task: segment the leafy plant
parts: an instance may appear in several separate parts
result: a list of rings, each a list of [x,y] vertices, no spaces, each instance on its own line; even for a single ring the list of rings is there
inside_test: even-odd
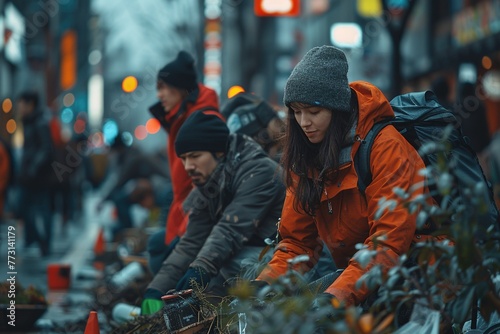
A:
[[[458,177],[453,160],[445,156],[450,153],[447,139],[448,131],[440,141],[422,147],[421,154],[433,153],[437,155],[437,163],[428,166],[424,172],[427,176],[428,184],[432,191],[430,195],[439,195],[442,199],[441,203],[429,204],[428,197],[421,197],[410,200],[411,194],[398,189],[395,190],[410,211],[422,208],[418,215],[417,227],[421,228],[430,218],[437,224],[438,229],[432,237],[421,236],[425,241],[414,244],[410,252],[401,257],[388,272],[375,268],[365,275],[358,283],[374,287],[373,283],[380,284],[376,299],[369,310],[373,314],[382,309],[390,309],[399,314],[404,313],[404,309],[411,310],[413,305],[418,304],[441,313],[441,332],[449,330],[452,324],[459,328],[479,309],[482,317],[488,320],[495,310],[500,313],[500,300],[494,278],[500,274],[500,245],[497,233],[493,226],[484,231],[482,221],[488,209],[488,201],[484,196],[486,184],[469,184],[463,193],[458,194],[454,182]],[[406,319],[395,318],[395,322],[408,320],[408,313]]]
[[[453,159],[448,156],[450,147],[447,138],[451,131],[445,131],[441,140],[422,147],[420,154],[435,154],[438,161],[421,172],[427,175],[427,184],[415,184],[407,193],[401,189],[394,189],[403,204],[412,212],[418,212],[417,227],[422,228],[431,218],[438,230],[431,236],[421,236],[421,241],[414,244],[410,252],[401,256],[388,271],[375,265],[357,282],[358,286],[365,284],[375,293],[359,308],[346,308],[342,305],[317,304],[317,292],[307,289],[301,275],[293,270],[270,286],[257,291],[250,284],[243,282],[233,289],[233,313],[238,314],[239,323],[246,325],[246,333],[259,334],[276,333],[277,328],[283,333],[312,333],[319,331],[325,333],[394,333],[409,320],[415,305],[434,314],[439,313],[439,333],[461,332],[462,324],[478,311],[486,322],[496,310],[500,315],[500,299],[495,280],[500,281],[500,245],[498,236],[492,227],[483,232],[481,223],[488,208],[484,193],[485,184],[471,184],[463,193],[458,194],[454,182],[458,177]],[[369,264],[375,256],[384,256],[384,250],[378,247],[376,238],[374,249],[365,249],[361,244],[355,257],[360,264]],[[427,196],[412,196],[414,190],[428,185],[432,192]],[[383,200],[380,204],[381,210],[391,210],[396,203]],[[443,198],[440,203],[431,202],[430,195]],[[478,239],[478,232],[484,236]]]
[[[17,305],[47,305],[47,302],[42,292],[35,287],[31,285],[25,288],[20,284],[16,282],[15,285],[15,289],[12,289],[10,282],[5,282],[0,284],[0,304],[9,304],[11,299],[9,296],[13,290],[15,295],[15,301]]]

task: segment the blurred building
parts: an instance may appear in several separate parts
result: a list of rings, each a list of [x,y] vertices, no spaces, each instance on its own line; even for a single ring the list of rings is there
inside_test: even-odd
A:
[[[292,69],[306,51],[315,46],[326,44],[336,45],[345,51],[350,64],[349,80],[367,80],[381,88],[389,97],[406,91],[429,89],[432,80],[438,76],[446,76],[451,86],[450,100],[456,99],[456,88],[460,82],[470,81],[478,85],[478,96],[487,106],[491,134],[500,128],[500,0],[450,0],[442,1],[420,0],[377,1],[369,0],[312,0],[300,2],[300,14],[296,16],[256,16],[252,9],[252,2],[238,2],[238,6],[225,3],[224,38],[223,69],[231,73],[223,73],[223,91],[232,85],[239,84],[249,91],[253,91],[277,105],[281,104],[284,85]],[[361,30],[361,42],[355,37]]]
[[[165,133],[153,124],[147,108],[156,101],[156,76],[158,70],[181,50],[191,51],[197,62],[199,79],[218,92],[222,104],[228,99],[228,91],[233,85],[257,94],[281,108],[283,89],[290,72],[306,51],[317,45],[332,44],[344,49],[350,63],[349,80],[367,80],[379,86],[388,96],[404,91],[428,89],[432,80],[439,75],[446,76],[452,87],[451,99],[460,80],[472,80],[478,84],[488,111],[491,132],[500,128],[500,71],[500,0],[378,0],[286,0],[266,3],[299,4],[293,15],[281,15],[277,8],[275,15],[258,16],[254,5],[260,1],[223,0],[139,0],[127,2],[104,0],[42,0],[38,1],[0,0],[0,31],[4,38],[0,40],[0,99],[2,106],[0,135],[11,138],[17,123],[12,111],[12,102],[21,90],[28,88],[39,90],[46,104],[56,112],[70,134],[85,132],[102,142],[122,131],[146,149],[157,149],[165,145]],[[408,12],[408,21],[402,20]]]
[[[458,87],[465,82],[470,82],[477,85],[476,96],[486,105],[490,134],[500,130],[500,0],[458,0],[440,1],[420,0],[423,10],[417,10],[408,28],[409,37],[403,48],[409,62],[419,64],[413,67],[413,71],[405,71],[405,78],[408,85],[407,89],[428,89],[432,80],[438,76],[445,77],[450,85],[450,100],[456,100]]]
[[[77,113],[87,113],[87,92],[88,72],[87,59],[89,43],[88,36],[87,21],[89,14],[89,2],[77,0],[58,1],[54,0],[34,1],[5,0],[0,3],[0,25],[3,37],[3,45],[0,43],[0,101],[11,101],[7,104],[11,107],[20,91],[29,90],[37,91],[40,95],[41,103],[53,111],[55,117],[60,117],[62,111],[66,108],[71,111],[71,118],[67,117],[68,137],[72,132]],[[20,125],[14,111],[3,110],[9,119]],[[7,130],[8,135],[22,136],[22,132],[18,131],[11,132],[11,126]],[[5,130],[3,126],[1,131],[5,135]],[[18,145],[16,139],[13,144]]]

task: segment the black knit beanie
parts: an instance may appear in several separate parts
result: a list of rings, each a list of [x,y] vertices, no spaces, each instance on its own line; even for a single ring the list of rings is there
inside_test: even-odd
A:
[[[238,133],[245,134],[249,136],[254,136],[261,130],[267,128],[271,120],[278,117],[277,113],[273,109],[271,105],[264,101],[259,102],[261,103],[252,103],[240,106],[233,111],[227,119],[227,125],[231,133]]]
[[[226,148],[229,134],[229,130],[224,121],[218,116],[217,116],[215,111],[197,111],[188,117],[187,119],[180,128],[175,141],[175,149],[178,156],[188,152],[197,151],[222,152],[226,152]]]
[[[347,60],[343,51],[332,46],[322,46],[313,48],[307,52],[300,62],[296,65],[286,83],[284,94],[284,104],[288,106],[293,102],[297,102],[324,107],[333,111],[350,112],[350,103],[351,93],[347,78],[348,66]]]
[[[189,92],[197,88],[197,81],[196,72],[194,66],[194,60],[192,56],[185,51],[180,51],[178,54],[176,59],[168,63],[159,71],[158,75],[158,79],[168,84],[177,88],[184,89],[188,90]]]

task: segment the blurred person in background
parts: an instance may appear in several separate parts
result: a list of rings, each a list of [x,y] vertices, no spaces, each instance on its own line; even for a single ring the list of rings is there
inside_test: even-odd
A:
[[[149,178],[141,178],[130,181],[127,185],[129,199],[132,204],[137,204],[146,209],[153,210],[156,208],[160,208],[159,221],[163,223],[166,219],[168,215],[168,207],[165,207],[164,203],[170,203],[172,198],[171,190],[170,180],[160,176],[153,175]],[[167,196],[171,196],[168,199]]]
[[[53,183],[54,185],[51,189],[51,211],[55,214],[59,214],[61,218],[63,235],[67,233],[67,222],[73,218],[74,206],[74,200],[71,179],[74,178],[76,169],[72,165],[70,169],[64,170],[56,174],[56,178]],[[71,140],[68,141],[63,138],[61,124],[59,119],[54,113],[49,120],[49,125],[53,149],[54,160],[57,166],[66,166],[72,152],[67,149],[73,145]],[[77,158],[81,159],[80,154]]]
[[[247,93],[240,93],[230,99],[222,109],[221,112],[227,121],[228,127],[231,133],[235,133],[244,134],[249,136],[262,146],[262,147],[271,158],[279,162],[281,155],[281,145],[280,140],[284,133],[284,122],[270,104],[255,95]]]
[[[51,205],[51,191],[52,183],[55,177],[55,173],[51,166],[54,160],[53,147],[49,125],[49,115],[40,105],[38,92],[25,91],[17,99],[17,110],[22,120],[24,135],[20,170],[18,176],[21,189],[19,213],[24,222],[24,246],[28,247],[37,242],[43,256],[49,255],[51,250],[52,235],[53,227]],[[42,220],[42,230],[39,229],[37,222],[38,217]]]
[[[490,137],[486,114],[485,106],[476,93],[477,88],[475,84],[471,82],[463,82],[458,84],[458,88],[456,101],[453,103],[449,97],[450,91],[450,87],[447,79],[443,76],[439,76],[431,83],[431,90],[435,93],[439,103],[454,113],[461,127],[463,135],[468,138],[468,142],[477,155],[481,165],[487,176],[489,167],[486,161],[485,150],[490,142]]]
[[[189,213],[189,221],[186,232],[166,259],[145,292],[142,307],[142,315],[158,312],[163,307],[162,296],[172,289],[181,290],[193,288],[197,284],[213,296],[226,296],[226,284],[230,279],[241,275],[245,261],[251,258],[256,262],[262,250],[266,245],[265,238],[275,237],[277,221],[280,215],[285,193],[278,164],[267,156],[260,146],[248,137],[236,134],[230,134],[226,125],[214,111],[199,111],[189,117],[180,129],[175,144],[175,149],[195,187],[184,204]]]
[[[159,101],[149,108],[152,115],[157,119],[168,134],[167,145],[167,154],[172,186],[173,198],[170,206],[165,229],[153,234],[148,243],[148,250],[150,258],[154,262],[163,261],[175,245],[181,235],[186,231],[187,217],[181,205],[193,188],[190,178],[184,169],[181,159],[176,156],[174,145],[179,129],[186,119],[197,110],[211,110],[218,111],[219,104],[216,92],[200,83],[197,80],[194,58],[185,51],[180,51],[175,59],[159,70],[157,80],[157,96]],[[151,268],[154,274],[155,269]]]
[[[459,84],[458,88],[457,101],[455,108],[455,113],[457,117],[461,122],[462,131],[465,136],[469,138],[469,143],[470,145],[477,155],[483,169],[488,177],[489,176],[488,167],[486,161],[485,150],[491,141],[486,113],[486,109],[484,104],[479,97],[476,91],[478,88],[474,83],[468,82],[464,82]]]
[[[159,154],[148,154],[143,152],[137,147],[132,145],[130,146],[124,142],[121,134],[118,134],[111,145],[110,150],[110,162],[108,179],[102,186],[102,199],[97,205],[97,210],[100,211],[106,201],[112,201],[115,206],[118,218],[117,224],[113,227],[113,239],[116,239],[119,233],[125,229],[134,227],[131,211],[132,202],[130,195],[133,190],[128,182],[132,180],[143,179],[148,179],[154,176],[166,180],[170,179],[167,163]],[[164,196],[165,201],[162,205],[165,209],[169,206],[168,195]],[[165,188],[165,192],[171,191],[167,181],[161,183]]]
[[[4,209],[7,197],[7,193],[10,185],[14,183],[14,160],[10,146],[4,139],[0,137],[0,223],[3,222],[4,216]]]

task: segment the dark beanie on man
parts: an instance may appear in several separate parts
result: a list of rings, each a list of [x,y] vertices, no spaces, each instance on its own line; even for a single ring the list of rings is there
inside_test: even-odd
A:
[[[194,65],[194,60],[192,56],[185,51],[180,51],[177,56],[175,60],[166,64],[158,73],[158,79],[168,84],[177,88],[184,89],[191,91],[197,88],[197,80],[196,71]]]
[[[187,119],[180,128],[175,141],[175,149],[178,156],[188,152],[197,151],[222,152],[226,152],[226,148],[229,134],[229,130],[224,121],[217,115],[215,111],[197,111],[188,117]]]
[[[293,102],[298,102],[310,105],[317,105],[335,111],[347,112],[351,111],[350,104],[351,93],[347,78],[348,66],[347,60],[344,52],[339,49],[332,46],[322,46],[313,48],[307,52],[300,62],[296,65],[286,83],[284,94],[284,104],[288,106]]]

